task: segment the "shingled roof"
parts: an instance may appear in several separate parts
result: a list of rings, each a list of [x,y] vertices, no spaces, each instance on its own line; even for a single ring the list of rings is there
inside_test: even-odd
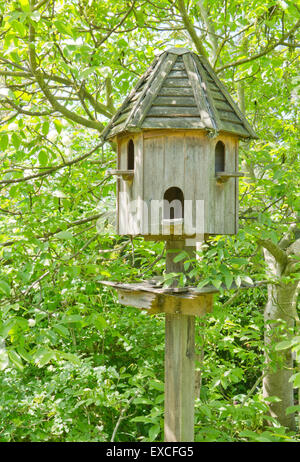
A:
[[[115,136],[120,133],[138,131],[145,129],[202,129],[214,132],[225,132],[237,135],[242,138],[258,138],[253,130],[210,65],[207,60],[184,48],[171,48],[160,55],[153,62],[103,131],[102,138],[106,140]]]

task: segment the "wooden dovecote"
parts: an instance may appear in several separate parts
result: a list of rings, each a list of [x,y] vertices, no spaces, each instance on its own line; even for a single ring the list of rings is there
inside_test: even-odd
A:
[[[186,49],[172,47],[156,58],[103,131],[103,140],[114,140],[118,146],[117,168],[109,173],[117,176],[117,233],[132,236],[141,235],[148,239],[166,240],[166,272],[171,275],[185,272],[185,261],[173,257],[184,251],[188,259],[192,254],[191,249],[195,244],[187,243],[187,238],[192,237],[194,241],[201,240],[205,234],[236,234],[238,226],[238,179],[242,175],[238,170],[238,143],[240,139],[257,138],[255,133],[230,96],[207,61]],[[163,286],[163,282],[117,283],[105,280],[101,283],[117,290],[120,303],[146,310],[149,314],[164,313],[166,318],[165,362],[165,415],[164,438],[166,442],[193,441],[194,433],[195,371],[194,367],[195,349],[195,316],[203,316],[212,310],[215,287],[196,288],[190,287],[178,287],[178,281],[176,277],[168,289]]]
[[[110,173],[118,176],[118,222],[117,233],[122,234],[146,236],[151,239],[167,239],[169,235],[185,238],[200,234],[236,234],[238,224],[238,179],[241,174],[238,170],[238,139],[258,138],[207,61],[203,58],[184,48],[171,48],[156,58],[108,124],[102,135],[104,140],[114,139],[118,146],[118,166]]]

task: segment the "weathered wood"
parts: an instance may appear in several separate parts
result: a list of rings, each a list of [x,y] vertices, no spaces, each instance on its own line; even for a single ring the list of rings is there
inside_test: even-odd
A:
[[[168,78],[188,78],[187,74],[185,70],[180,70],[174,69],[169,73]]]
[[[220,118],[222,122],[225,121],[232,122],[235,124],[237,124],[243,126],[243,124],[241,120],[231,111],[222,111],[220,114]]]
[[[167,78],[165,81],[165,85],[166,87],[183,88],[189,87],[190,85],[189,79],[187,77],[185,78]]]
[[[220,122],[220,117],[217,109],[215,103],[212,93],[210,91],[210,86],[206,84],[212,80],[208,74],[204,72],[204,69],[202,65],[201,65],[199,61],[197,64],[196,62],[196,68],[200,76],[202,83],[201,81],[201,86],[206,94],[206,95],[209,105],[210,110],[212,114],[212,119],[215,123],[215,129],[219,130],[221,125]]]
[[[194,393],[195,371],[195,317],[179,314],[166,314],[165,327],[165,407],[164,430],[164,440],[167,442],[194,442],[194,405],[195,397]],[[179,251],[184,249],[182,242],[175,241],[167,244],[166,269],[167,272],[177,272],[183,270],[183,262],[174,263],[174,255],[170,251],[179,248]]]
[[[243,177],[244,175],[244,173],[238,172],[217,172],[216,175],[217,181],[223,183],[227,181],[231,178],[236,178]]]
[[[232,112],[232,110],[228,103],[223,98],[220,100],[216,99],[214,102],[215,107],[220,111],[220,112],[225,110],[226,111]]]
[[[149,117],[153,117],[157,116],[162,117],[197,117],[199,116],[199,112],[197,107],[183,107],[177,106],[173,107],[157,106],[153,106],[149,111],[148,113]]]
[[[118,217],[119,233],[122,234],[139,235],[143,233],[141,217],[142,219],[142,203],[140,195],[142,194],[143,190],[143,138],[141,134],[132,134],[129,136],[123,137],[119,144],[120,156],[120,168],[111,172],[121,178],[118,193],[118,199],[119,209]],[[134,170],[128,170],[127,158],[128,156],[128,143],[131,138],[134,144]]]
[[[229,104],[230,105],[237,116],[241,121],[246,132],[247,131],[248,132],[248,136],[251,138],[257,139],[258,138],[256,134],[242,113],[237,105],[233,100],[226,88],[221,81],[220,81],[208,62],[207,61],[203,61],[202,65],[206,70],[208,74],[214,81],[217,87],[226,99]]]
[[[235,181],[235,231],[236,235],[238,233],[239,225],[239,182],[238,177]],[[238,140],[235,140],[234,146],[235,164],[235,170],[237,171],[239,167],[238,150]]]
[[[243,137],[247,136],[247,130],[241,125],[231,122],[227,121],[223,121],[222,124],[222,129],[226,131],[235,135],[239,135]]]
[[[109,175],[113,175],[121,177],[126,181],[132,181],[134,176],[134,171],[130,170],[120,170],[108,169],[107,172]]]
[[[178,58],[177,59],[177,60],[173,67],[173,70],[185,70],[185,68],[183,62],[183,61]]]
[[[141,77],[134,88],[125,99],[123,103],[116,112],[108,124],[103,131],[102,135],[101,135],[104,140],[105,140],[115,135],[113,134],[115,133],[111,133],[111,128],[115,126],[117,124],[117,120],[120,114],[124,109],[127,105],[131,98],[135,95],[136,91],[141,85],[145,83],[146,80],[153,70],[157,64],[159,57],[155,58],[151,65],[145,72]]]
[[[257,136],[207,61],[193,53],[186,50],[181,53],[180,49],[172,49],[162,54],[152,65],[106,127],[103,133],[103,138],[107,139],[125,131],[138,130],[142,127],[153,128],[163,127],[170,128],[189,128],[186,123],[182,125],[177,123],[174,126],[173,113],[166,111],[162,113],[161,117],[166,119],[165,124],[161,120],[160,125],[149,123],[149,119],[143,126],[143,121],[151,117],[152,105],[157,106],[154,102],[154,96],[176,96],[181,97],[190,96],[195,98],[202,124],[198,125],[191,120],[190,127],[194,129],[202,128],[212,129],[217,132],[223,131],[235,134],[243,138],[257,138]],[[192,116],[198,115],[191,111]],[[180,117],[185,115],[180,112]]]
[[[152,104],[152,103],[159,91],[167,77],[172,67],[176,60],[176,55],[169,55],[164,62],[161,63],[160,68],[160,72],[153,76],[149,83],[145,88],[140,99],[141,103],[138,108],[134,110],[133,115],[132,122],[128,122],[138,127],[140,127]],[[145,94],[145,96],[142,100],[142,98]]]
[[[196,295],[172,294],[159,294],[151,292],[142,291],[131,291],[118,288],[118,300],[122,305],[134,307],[147,311],[147,314],[157,314],[161,313],[189,315],[201,317],[212,311],[213,301],[213,295],[211,294]]]
[[[196,69],[194,61],[190,55],[187,54],[183,56],[183,60],[193,89],[196,102],[198,107],[198,111],[200,115],[201,120],[206,127],[211,128],[216,128],[216,124],[212,116],[211,110],[205,98],[204,91],[201,85],[201,81],[196,73]]]
[[[196,137],[200,140],[201,138],[203,141],[207,139],[206,136],[207,138],[206,132],[201,129],[185,129],[181,130],[171,129],[148,129],[143,131],[144,140],[145,139],[147,139],[155,137],[175,136],[180,137],[189,136]]]
[[[181,117],[175,118],[169,117],[171,118],[161,117],[162,118],[156,117],[146,117],[142,125],[142,128],[175,128],[182,129],[186,128],[188,129],[193,128],[197,129],[204,128],[206,127],[199,117],[189,117],[183,118]]]
[[[209,91],[211,94],[215,102],[219,101],[226,102],[226,99],[222,94],[221,95],[217,89],[211,87],[210,86]]]
[[[135,146],[136,160],[132,186],[126,189],[121,179],[120,191],[127,193],[127,199],[122,198],[122,205],[119,209],[119,220],[123,234],[148,236],[154,240],[171,240],[182,229],[181,238],[190,239],[196,237],[196,210],[198,219],[197,228],[198,234],[235,234],[237,192],[234,178],[242,175],[234,170],[236,161],[235,156],[237,137],[226,134],[221,135],[217,138],[211,139],[200,129],[193,131],[189,125],[189,129],[179,128],[173,130],[161,128],[147,130],[142,134],[128,135],[122,138],[122,168],[118,169],[127,173],[127,151],[126,147],[130,138],[134,138]],[[183,193],[185,202],[185,214],[183,225],[175,228],[165,226],[162,215],[164,194],[167,189],[174,186],[180,188]],[[215,145],[220,140],[225,143],[225,173],[220,172],[215,175]],[[174,117],[182,124],[185,119],[191,122],[189,117]],[[134,207],[129,206],[131,201],[135,201]],[[161,121],[161,117],[152,118]],[[122,174],[116,170],[115,174]],[[158,207],[157,214],[154,207]],[[233,180],[227,181],[231,176]]]
[[[180,287],[163,287],[163,277],[160,282],[149,281],[144,281],[136,283],[123,283],[111,281],[98,281],[98,283],[102,285],[111,287],[117,290],[124,290],[131,293],[138,292],[147,292],[151,293],[155,295],[165,294],[172,295],[179,295],[191,296],[192,299],[194,295],[195,296],[209,294],[214,294],[218,293],[222,290],[246,290],[257,287],[260,287],[267,284],[263,281],[250,284],[243,283],[238,287],[234,282],[229,289],[228,289],[226,285],[221,285],[219,289],[212,285],[208,285],[204,287],[197,288],[192,286]],[[184,248],[184,239],[182,245]],[[172,241],[174,244],[174,237]]]
[[[125,122],[118,124],[112,128],[110,130],[110,136],[113,137],[124,130],[125,124]]]
[[[128,118],[125,125],[124,129],[126,130],[126,128],[130,125],[132,125],[131,120],[134,116],[135,117],[140,105],[144,98],[144,95],[148,92],[151,87],[152,82],[156,79],[157,79],[157,70],[164,64],[163,61],[163,55],[161,55],[161,56],[158,60],[151,74],[147,76],[147,80],[145,84],[140,92],[135,104],[131,110]],[[135,126],[139,127],[139,123]]]
[[[176,96],[170,97],[172,96],[158,96],[153,102],[153,106],[174,106],[193,107],[197,107],[195,100],[193,97]]]
[[[158,96],[194,96],[192,88],[190,86],[185,88],[181,88],[167,87],[165,84],[160,90],[158,94]]]
[[[194,384],[195,380],[194,361],[195,361],[194,354],[195,329],[193,316],[175,315],[166,315],[165,332],[166,339],[165,344],[165,399],[164,403],[165,409],[164,432],[164,438],[165,442],[194,442]]]

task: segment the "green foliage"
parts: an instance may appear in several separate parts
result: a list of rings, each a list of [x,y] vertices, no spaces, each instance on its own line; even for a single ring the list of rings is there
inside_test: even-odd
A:
[[[115,181],[105,172],[116,163],[114,146],[101,144],[99,137],[103,127],[156,54],[173,45],[187,46],[200,52],[199,42],[204,45],[212,64],[237,101],[242,84],[248,118],[261,137],[258,142],[242,144],[241,167],[248,175],[240,181],[240,231],[236,237],[214,237],[199,252],[198,258],[184,261],[186,275],[180,275],[181,286],[190,278],[200,287],[210,284],[221,289],[212,314],[197,323],[197,367],[201,374],[201,391],[196,403],[195,430],[197,441],[299,441],[299,435],[289,432],[268,415],[267,402],[262,399],[260,385],[263,372],[263,308],[267,298],[266,287],[232,293],[229,289],[261,280],[290,284],[299,280],[299,264],[295,258],[289,275],[266,274],[266,265],[258,244],[263,239],[277,244],[299,215],[299,144],[297,134],[297,96],[298,82],[296,29],[297,6],[290,0],[284,2],[244,0],[240,2],[184,2],[188,20],[184,17],[177,1],[135,2],[131,4],[122,0],[97,2],[9,0],[0,4],[0,111],[0,189],[0,441],[111,441],[163,441],[163,389],[164,317],[152,317],[118,304],[115,293],[99,284],[100,279],[135,280],[164,274],[164,259],[156,260],[164,245],[114,235]],[[273,354],[292,348],[299,362],[299,334],[280,327],[278,344],[273,346]],[[205,22],[200,5],[207,9],[210,25]],[[292,377],[295,388],[299,386],[299,370]],[[299,406],[295,404],[286,413],[299,412]],[[176,274],[165,277],[166,286]],[[198,40],[190,33],[194,26]]]

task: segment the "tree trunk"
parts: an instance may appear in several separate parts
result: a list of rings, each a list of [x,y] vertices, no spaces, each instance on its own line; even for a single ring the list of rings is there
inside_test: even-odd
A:
[[[278,420],[280,424],[287,427],[292,430],[296,430],[295,414],[286,415],[286,409],[290,406],[294,406],[293,385],[289,380],[293,374],[293,359],[291,350],[275,351],[275,344],[281,340],[282,331],[279,327],[283,320],[285,324],[284,329],[287,333],[289,329],[294,327],[297,316],[296,306],[299,289],[298,282],[285,284],[281,281],[277,284],[270,284],[268,287],[268,300],[266,305],[264,314],[265,326],[265,354],[267,369],[263,381],[263,396],[267,398],[276,396],[281,401],[269,403],[270,415]],[[265,250],[265,257],[269,271],[273,277],[282,278],[284,272],[282,267],[269,252]]]

